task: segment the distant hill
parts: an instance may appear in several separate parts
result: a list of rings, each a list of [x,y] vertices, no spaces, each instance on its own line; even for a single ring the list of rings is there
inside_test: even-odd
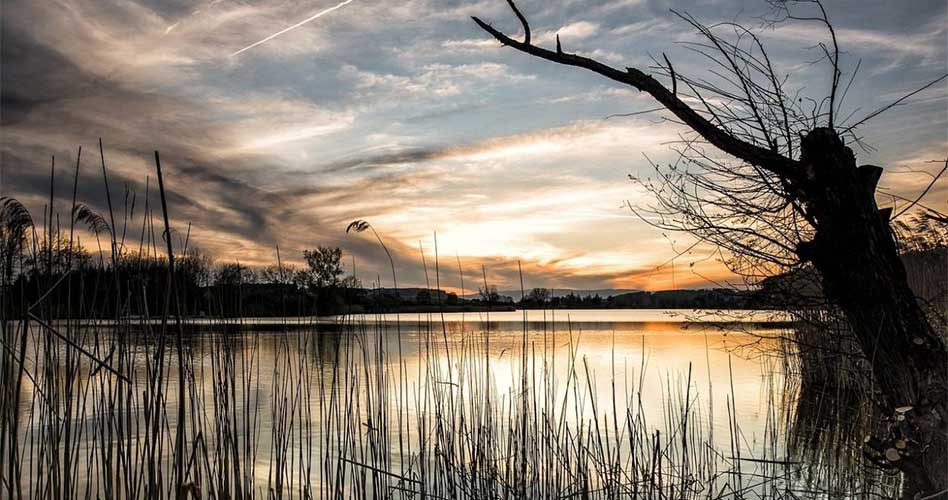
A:
[[[604,299],[615,296],[630,293],[639,292],[635,289],[554,289],[550,289],[552,297],[565,297],[571,295],[582,298],[598,296]],[[506,296],[511,298],[515,301],[519,301],[521,297],[521,290],[499,290],[498,293],[502,296]],[[476,299],[480,297],[478,293],[472,293],[461,296],[461,298],[468,299]],[[529,294],[532,288],[524,289],[524,294]]]
[[[684,289],[682,290],[669,290],[653,292],[635,292],[613,296],[606,301],[607,307],[618,308],[663,308],[676,309],[680,308],[695,309],[743,309],[753,305],[755,292],[729,289]]]

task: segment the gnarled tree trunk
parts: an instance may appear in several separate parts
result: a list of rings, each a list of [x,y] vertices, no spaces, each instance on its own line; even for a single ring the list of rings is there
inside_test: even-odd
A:
[[[856,167],[854,154],[831,129],[817,127],[803,139],[801,162],[806,178],[799,186],[803,205],[816,222],[816,237],[799,248],[800,258],[811,261],[820,273],[825,294],[844,314],[871,367],[875,381],[888,406],[888,413],[894,418],[892,434],[881,439],[876,446],[889,463],[903,471],[906,479],[905,497],[912,498],[919,492],[936,493],[948,489],[948,426],[948,374],[945,341],[931,326],[908,284],[889,224],[887,211],[880,213],[873,196],[879,172],[876,167]]]

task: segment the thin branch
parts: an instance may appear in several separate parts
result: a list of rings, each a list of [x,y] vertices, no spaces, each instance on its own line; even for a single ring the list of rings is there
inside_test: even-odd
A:
[[[900,104],[909,98],[927,89],[948,77],[948,73],[946,73],[925,85],[889,104],[871,113],[858,122],[844,129],[842,133],[850,132],[858,126]]]
[[[513,0],[507,0],[508,5],[509,5],[519,20],[523,28],[524,32],[524,39],[523,43],[527,45],[531,44],[531,32],[529,24],[518,8]]]
[[[673,95],[677,96],[677,81],[675,73],[673,66],[667,57],[664,51],[662,55],[668,67],[669,71],[672,82],[672,91]]]
[[[731,155],[767,170],[791,182],[801,180],[801,174],[797,162],[778,153],[752,144],[737,138],[715,126],[651,76],[636,68],[629,67],[622,71],[590,58],[567,53],[551,51],[528,43],[515,40],[476,17],[471,17],[476,24],[503,44],[510,46],[522,52],[560,64],[584,68],[649,94],[698,134],[714,146]],[[527,25],[522,15],[514,8],[522,24]],[[514,7],[514,1],[508,0],[509,4]]]
[[[938,180],[948,169],[948,159],[946,159],[944,167],[934,177],[931,181],[915,200],[901,210],[891,218],[893,220],[898,218],[920,202],[921,200],[929,191]]]

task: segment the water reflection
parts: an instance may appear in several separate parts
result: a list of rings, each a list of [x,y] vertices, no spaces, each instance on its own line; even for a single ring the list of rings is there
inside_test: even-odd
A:
[[[442,411],[459,434],[468,428],[464,418],[478,418],[500,429],[532,401],[531,411],[548,414],[566,428],[582,429],[600,420],[615,427],[616,455],[635,456],[636,443],[620,437],[635,430],[644,436],[686,434],[711,451],[694,463],[745,463],[745,469],[787,457],[786,410],[796,396],[788,394],[784,358],[788,329],[774,313],[675,312],[610,310],[384,315],[277,321],[189,322],[184,326],[189,483],[204,496],[236,496],[305,490],[323,495],[345,482],[348,495],[358,496],[382,487],[379,477],[402,477],[396,489],[422,464],[441,462],[428,456],[430,443],[451,447],[469,438],[443,430]],[[21,486],[31,492],[65,485],[78,495],[134,496],[146,490],[144,477],[149,470],[162,474],[154,482],[169,493],[178,400],[175,350],[167,351],[163,381],[154,392],[158,335],[152,324],[82,326],[72,332],[90,351],[112,360],[133,382],[124,384],[60,344],[51,350],[43,331],[30,331],[28,372],[35,375],[22,381],[18,420],[21,442],[36,445],[23,454]],[[56,430],[49,407],[69,418],[70,438]],[[339,477],[366,475],[373,470],[374,486],[352,486]],[[44,452],[40,444],[66,438],[65,451]],[[66,471],[58,477],[38,473],[49,467]],[[620,433],[621,415],[635,416]],[[541,416],[529,419],[543,435]],[[731,477],[722,474],[718,480],[735,489]],[[498,416],[483,416],[485,405]],[[64,456],[76,467],[67,471]],[[160,437],[149,444],[149,432]],[[469,415],[454,407],[470,407]],[[114,476],[102,466],[116,467]],[[109,490],[108,480],[121,485]],[[735,317],[751,321],[737,325]]]

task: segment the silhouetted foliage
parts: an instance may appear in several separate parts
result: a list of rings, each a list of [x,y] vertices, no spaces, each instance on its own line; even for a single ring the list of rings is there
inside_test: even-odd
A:
[[[482,302],[489,304],[495,304],[501,302],[501,296],[498,291],[497,287],[494,285],[490,285],[483,288],[478,288],[478,292],[479,298]]]
[[[526,302],[536,306],[542,307],[548,303],[551,297],[551,293],[549,289],[545,288],[533,288],[522,302]]]
[[[304,250],[303,255],[308,268],[303,270],[304,281],[307,286],[318,288],[322,288],[335,287],[341,284],[341,278],[344,273],[341,263],[341,249],[337,247],[333,248],[324,246],[320,246],[315,249],[308,250]]]
[[[252,269],[238,263],[227,263],[219,266],[214,273],[214,284],[218,286],[235,286],[253,283],[256,281],[256,274]]]
[[[801,276],[812,268],[826,302],[823,309],[840,314],[870,367],[881,406],[891,413],[898,408],[912,408],[911,439],[906,446],[903,429],[889,428],[866,448],[880,466],[903,473],[906,479],[905,498],[934,495],[948,490],[948,434],[948,375],[946,339],[934,327],[910,287],[891,226],[892,207],[879,208],[875,195],[883,167],[857,164],[851,145],[862,145],[857,128],[912,95],[945,79],[946,74],[912,93],[855,121],[840,118],[840,106],[856,72],[843,84],[840,51],[834,27],[821,1],[773,1],[770,24],[787,21],[818,24],[831,37],[831,44],[818,43],[829,74],[827,95],[815,99],[786,93],[786,80],[773,66],[763,43],[752,30],[731,22],[704,25],[688,14],[674,13],[698,32],[702,40],[685,44],[708,61],[708,76],[693,79],[676,71],[666,56],[651,69],[668,82],[671,88],[641,68],[618,69],[591,58],[566,52],[557,37],[555,51],[532,43],[530,25],[513,0],[506,1],[523,29],[523,40],[516,40],[475,16],[474,22],[506,47],[559,64],[582,68],[652,96],[677,121],[694,132],[676,146],[681,160],[671,165],[653,165],[657,179],[635,179],[654,195],[654,206],[632,208],[644,221],[664,230],[685,231],[720,248],[729,267],[752,283],[789,271]],[[706,145],[726,154],[726,158],[706,150]],[[895,215],[899,216],[917,203],[918,199]]]

